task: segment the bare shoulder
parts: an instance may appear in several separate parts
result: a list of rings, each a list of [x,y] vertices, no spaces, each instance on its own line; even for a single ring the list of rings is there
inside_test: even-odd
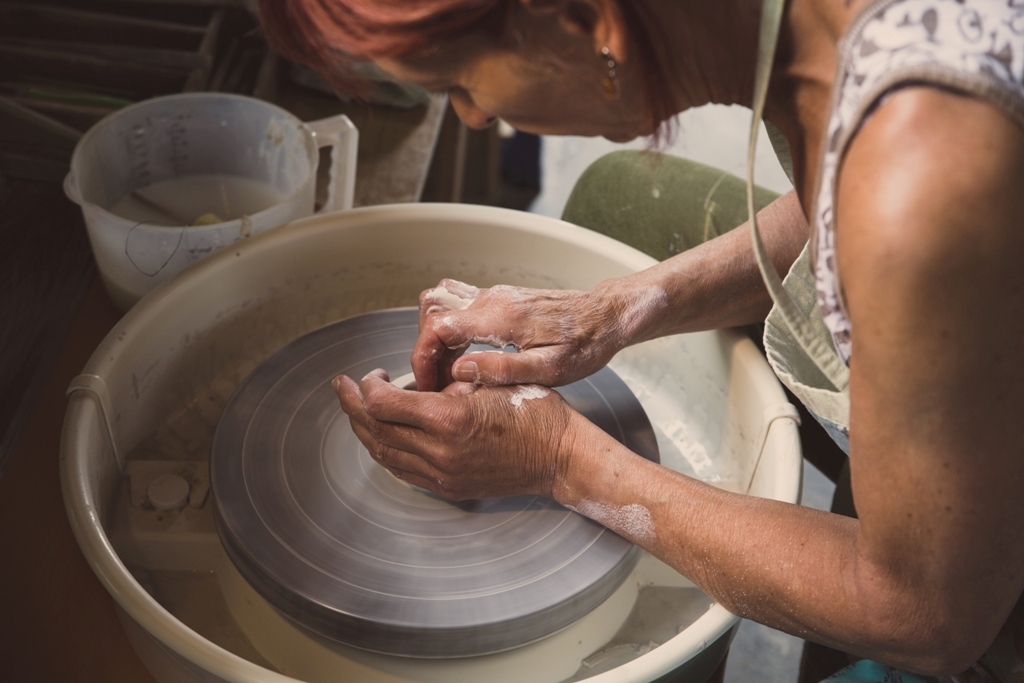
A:
[[[854,331],[854,356],[865,362],[876,353],[888,358],[894,353],[883,344],[900,344],[917,358],[926,352],[928,338],[941,345],[927,350],[933,358],[983,345],[991,346],[996,330],[1024,332],[1024,192],[1024,131],[993,105],[978,99],[930,88],[907,88],[893,95],[869,118],[850,146],[841,171],[837,203],[837,258]],[[868,334],[873,327],[880,335]]]
[[[1018,459],[1024,448],[1024,440],[1012,426],[1024,405],[1024,387],[1006,380],[1024,373],[1024,229],[1024,131],[997,108],[977,99],[928,88],[909,88],[894,95],[867,121],[849,148],[841,173],[837,205],[836,253],[853,331],[851,394],[854,416],[875,425],[879,436],[886,432],[887,443],[975,444],[958,458],[987,443],[994,462],[1004,456]],[[1002,463],[1024,477],[1020,460]]]
[[[866,257],[895,259],[902,264],[947,268],[964,259],[1010,257],[1009,247],[1020,247],[1024,236],[1024,131],[991,103],[976,98],[928,87],[910,87],[894,93],[865,123],[848,150],[842,166],[837,201],[837,221],[841,264]]]

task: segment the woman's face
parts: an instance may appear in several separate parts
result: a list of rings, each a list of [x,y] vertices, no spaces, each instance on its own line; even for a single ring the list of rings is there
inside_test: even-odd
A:
[[[461,119],[471,128],[485,128],[501,118],[518,130],[537,134],[556,135],[603,136],[614,141],[624,141],[653,133],[645,119],[637,79],[630,79],[630,70],[622,65],[617,69],[621,95],[616,101],[605,97],[604,80],[608,73],[607,62],[596,53],[590,40],[558,30],[519,32],[516,41],[498,41],[480,36],[466,37],[427,56],[412,58],[379,58],[376,64],[397,79],[417,84],[431,91],[447,92],[453,107]]]

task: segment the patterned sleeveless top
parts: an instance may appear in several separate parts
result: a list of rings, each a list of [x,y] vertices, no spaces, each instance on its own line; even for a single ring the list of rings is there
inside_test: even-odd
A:
[[[834,201],[838,181],[837,172],[845,151],[865,119],[891,92],[908,83],[928,84],[974,95],[995,105],[1024,128],[1024,0],[880,0],[860,14],[839,44],[840,63],[833,92],[823,158],[815,192],[814,228],[810,250],[820,309],[841,358],[849,365],[851,354],[851,324],[847,314],[835,256]]]

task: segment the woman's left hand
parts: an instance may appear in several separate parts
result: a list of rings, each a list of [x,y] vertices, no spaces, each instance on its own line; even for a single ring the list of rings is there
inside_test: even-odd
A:
[[[440,392],[406,391],[393,386],[384,370],[374,370],[357,385],[349,376],[337,376],[333,385],[356,434],[373,458],[397,477],[452,501],[537,493],[551,498],[552,486],[565,471],[574,438],[575,413],[558,393],[536,385],[488,387],[465,383],[453,383]]]

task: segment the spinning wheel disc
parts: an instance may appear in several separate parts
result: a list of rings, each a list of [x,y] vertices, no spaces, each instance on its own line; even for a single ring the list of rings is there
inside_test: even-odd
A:
[[[606,599],[633,569],[639,550],[613,532],[540,496],[524,496],[453,504],[402,482],[380,467],[356,438],[332,388],[331,379],[341,372],[357,379],[380,366],[394,378],[409,372],[409,357],[418,332],[416,309],[396,309],[357,316],[312,332],[273,354],[242,383],[226,406],[214,438],[210,466],[218,533],[231,559],[248,582],[278,610],[311,631],[351,645],[383,653],[424,657],[452,657],[494,652],[532,642],[572,623]],[[611,370],[605,369],[589,378],[558,390],[572,406],[636,453],[657,461],[657,446],[651,425],[635,397]]]

